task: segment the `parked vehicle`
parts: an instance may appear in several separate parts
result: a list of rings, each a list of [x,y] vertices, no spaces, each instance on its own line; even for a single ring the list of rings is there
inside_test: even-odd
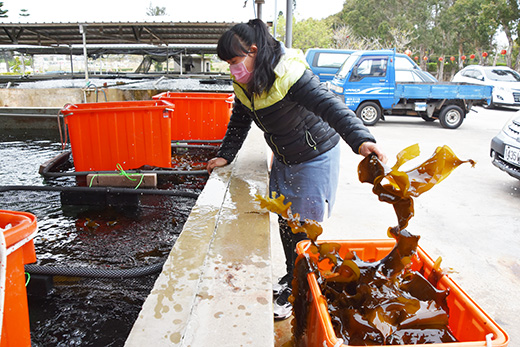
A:
[[[520,115],[517,115],[507,122],[499,134],[494,137],[491,142],[491,148],[490,153],[493,165],[504,171],[513,177],[520,179]]]
[[[493,88],[492,98],[489,107],[498,106],[520,106],[520,74],[508,67],[504,66],[490,66],[470,65],[456,73],[452,80],[454,82],[460,82],[492,86]]]
[[[358,51],[351,54],[332,81],[330,89],[341,97],[344,101],[363,121],[365,125],[374,125],[386,116],[393,115],[420,116],[426,121],[433,121],[438,119],[443,127],[453,129],[458,128],[462,123],[466,115],[474,105],[482,105],[490,102],[492,88],[488,86],[483,86],[445,82],[441,83],[428,73],[422,70],[406,55],[397,53],[393,50],[380,50],[376,51]]]
[[[319,78],[321,82],[326,82],[332,80],[344,62],[354,51],[351,50],[327,49],[313,48],[306,51],[305,58],[311,69]]]
[[[415,68],[411,70],[403,70],[395,69],[395,77],[396,83],[411,82],[424,82],[435,83],[439,81],[436,78],[428,72],[420,69]]]

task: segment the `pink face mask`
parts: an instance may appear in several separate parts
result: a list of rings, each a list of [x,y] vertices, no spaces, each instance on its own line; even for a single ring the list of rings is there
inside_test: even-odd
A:
[[[239,63],[230,65],[230,70],[231,74],[235,77],[236,81],[240,83],[247,84],[251,79],[253,74],[252,70],[251,72],[247,70],[247,68],[244,63],[247,58],[247,56]]]

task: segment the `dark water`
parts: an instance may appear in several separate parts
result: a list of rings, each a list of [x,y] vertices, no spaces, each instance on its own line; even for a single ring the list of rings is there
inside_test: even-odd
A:
[[[105,207],[65,206],[61,204],[59,192],[30,191],[0,191],[0,209],[31,212],[37,217],[39,231],[34,241],[39,265],[115,269],[125,269],[163,262],[178,237],[195,201],[193,197],[141,196],[138,206],[126,208]],[[29,296],[32,346],[122,346],[157,276],[150,275],[133,279],[90,279],[54,277],[52,291],[46,296]],[[38,174],[39,166],[63,151],[58,131],[10,131],[0,130],[0,186],[20,185],[29,186],[55,185],[66,186],[76,185],[76,178],[45,179]],[[180,176],[160,180],[161,189],[175,189],[200,193],[206,181],[204,176]],[[177,150],[173,160],[182,164],[180,169],[200,169],[204,162],[215,153],[210,150]]]

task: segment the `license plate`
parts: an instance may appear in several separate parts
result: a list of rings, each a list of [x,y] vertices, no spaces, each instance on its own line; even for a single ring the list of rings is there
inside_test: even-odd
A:
[[[505,147],[504,160],[511,163],[516,165],[520,165],[520,149],[506,145]]]

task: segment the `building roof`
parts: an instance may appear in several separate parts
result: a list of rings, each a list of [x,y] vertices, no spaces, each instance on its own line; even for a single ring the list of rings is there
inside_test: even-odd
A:
[[[164,49],[169,46],[175,49],[183,48],[195,52],[214,53],[219,37],[236,23],[220,22],[106,22],[64,23],[0,23],[0,49],[19,51],[23,53],[34,54],[83,54],[79,47],[83,47],[83,40],[82,29],[85,33],[87,47],[94,47],[107,49],[112,46],[114,50],[126,52],[139,52],[155,48]]]

